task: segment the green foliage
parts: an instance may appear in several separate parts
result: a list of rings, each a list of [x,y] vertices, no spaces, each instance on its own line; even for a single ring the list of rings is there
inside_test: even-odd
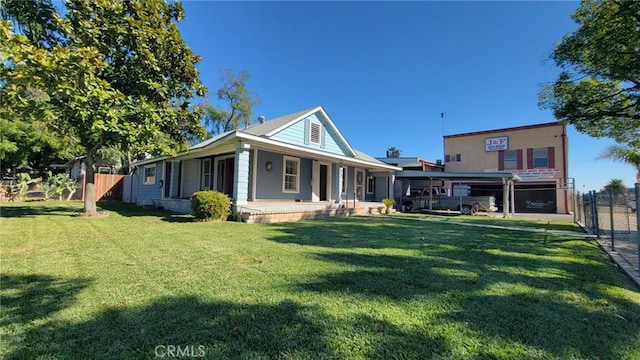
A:
[[[189,102],[195,95],[204,96],[207,90],[201,83],[195,66],[201,59],[186,46],[175,23],[185,18],[181,3],[152,0],[130,2],[74,0],[64,2],[59,10],[46,1],[7,1],[2,3],[2,16],[12,21],[21,30],[16,32],[9,21],[0,21],[0,128],[12,134],[0,141],[0,155],[20,154],[19,139],[29,136],[29,132],[20,129],[34,125],[41,126],[46,137],[66,142],[60,145],[60,149],[81,148],[87,160],[87,185],[92,187],[94,158],[99,149],[114,147],[137,153],[172,154],[187,147],[190,139],[206,135],[200,121],[203,111]],[[88,190],[85,200],[85,212],[96,213],[95,199]]]
[[[225,220],[231,214],[231,205],[230,198],[226,194],[216,191],[200,191],[194,193],[190,199],[192,212],[196,218],[206,220]]]
[[[242,126],[247,126],[251,123],[251,119],[253,112],[253,107],[259,104],[262,100],[247,90],[246,86],[249,76],[247,72],[243,71],[236,77],[232,70],[228,69],[222,69],[220,79],[222,83],[222,87],[218,89],[217,94],[218,99],[227,105],[228,109],[217,107],[210,103],[206,102],[201,105],[204,110],[204,115],[203,122],[208,129],[211,136],[236,129]]]
[[[608,159],[620,162],[626,163],[635,167],[636,171],[636,182],[640,183],[640,148],[621,145],[612,145],[605,150],[599,157],[599,159]]]
[[[16,197],[21,201],[25,199],[26,195],[30,188],[30,184],[36,184],[41,181],[41,178],[32,179],[29,173],[18,173],[17,176],[17,193]]]
[[[386,155],[387,155],[388,158],[399,158],[401,155],[401,150],[400,150],[395,147],[390,147],[387,151]]]
[[[552,57],[557,65],[563,69],[556,82],[543,90],[540,94],[540,106],[551,109],[558,120],[575,126],[577,130],[594,137],[610,137],[621,143],[636,148],[640,147],[640,113],[639,109],[640,89],[640,34],[638,28],[640,21],[640,1],[583,0],[581,4],[572,17],[579,26],[575,32],[564,36],[561,42],[556,45]]]
[[[611,179],[608,184],[604,186],[604,190],[609,193],[612,193],[615,198],[617,198],[625,194],[626,192],[626,187],[621,179]]]
[[[389,198],[384,198],[382,201],[382,202],[386,207],[388,209],[392,207],[395,203],[395,199]]]
[[[51,171],[50,170],[47,174],[47,181],[39,184],[39,188],[42,193],[45,200],[48,200],[52,198],[54,193],[56,192],[56,180]]]

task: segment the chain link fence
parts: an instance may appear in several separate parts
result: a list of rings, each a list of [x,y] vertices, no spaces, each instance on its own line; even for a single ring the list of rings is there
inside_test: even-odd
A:
[[[609,192],[597,192],[593,191],[583,194],[579,194],[576,198],[576,205],[575,220],[599,238],[601,242],[608,246],[625,260],[633,271],[640,273],[640,234],[638,230],[638,223],[637,210],[640,199],[640,184],[635,184],[634,193],[616,194]]]

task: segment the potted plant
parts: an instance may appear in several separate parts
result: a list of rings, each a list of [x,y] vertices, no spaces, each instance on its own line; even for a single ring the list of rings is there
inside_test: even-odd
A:
[[[390,214],[392,206],[395,204],[395,199],[390,198],[386,198],[382,200],[382,203],[385,205],[386,209],[386,214]]]

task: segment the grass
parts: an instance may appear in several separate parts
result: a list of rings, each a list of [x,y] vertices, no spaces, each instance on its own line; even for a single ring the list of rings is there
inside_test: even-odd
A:
[[[451,215],[438,215],[422,213],[400,213],[397,215],[408,218],[440,221],[456,223],[466,223],[495,226],[518,228],[541,229],[556,231],[571,232],[582,232],[581,228],[576,224],[572,222],[549,220],[527,220],[512,218],[502,218],[500,213],[489,216]]]
[[[51,202],[2,204],[0,223],[1,276],[0,281],[0,358],[13,359],[147,359],[173,352],[213,359],[235,358],[280,359],[350,359],[477,358],[640,359],[640,292],[607,259],[593,242],[571,237],[403,220],[396,216],[339,218],[268,225],[191,222],[189,218],[118,203],[99,204],[111,214],[105,218],[80,218],[72,216],[82,205]]]

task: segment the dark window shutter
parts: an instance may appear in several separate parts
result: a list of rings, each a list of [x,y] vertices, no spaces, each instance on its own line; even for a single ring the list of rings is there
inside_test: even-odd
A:
[[[504,152],[505,151],[502,150],[498,151],[498,170],[504,170]]]
[[[460,162],[461,160],[461,154],[456,154],[457,161]]]
[[[547,153],[548,159],[548,168],[555,168],[555,158],[554,147],[548,147],[548,155]]]
[[[522,149],[520,149],[516,151],[517,159],[517,169],[522,170],[523,168],[523,153]]]
[[[527,151],[527,169],[531,169],[534,168],[533,150],[532,148],[528,148]]]
[[[445,155],[445,163],[451,162],[450,161],[450,155]]]
[[[310,121],[309,119],[305,119],[304,142],[305,145],[309,145],[310,141]]]

